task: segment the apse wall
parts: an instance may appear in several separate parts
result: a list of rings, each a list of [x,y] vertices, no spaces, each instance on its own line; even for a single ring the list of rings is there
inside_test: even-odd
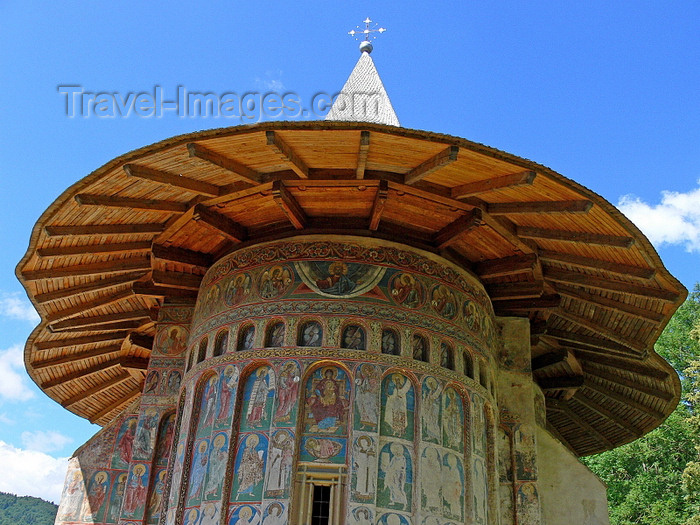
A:
[[[495,417],[493,410],[495,340],[493,312],[481,284],[461,269],[434,255],[389,242],[353,238],[303,237],[241,249],[217,262],[204,277],[191,324],[176,446],[171,461],[166,523],[213,524],[224,518],[228,524],[306,522],[314,485],[330,486],[331,523],[409,524],[496,523],[497,484],[494,451]]]

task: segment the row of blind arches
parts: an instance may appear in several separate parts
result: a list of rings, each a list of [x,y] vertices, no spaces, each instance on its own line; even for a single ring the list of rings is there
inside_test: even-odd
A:
[[[318,321],[310,320],[300,325],[297,335],[297,345],[304,347],[322,347],[323,327]],[[343,329],[339,348],[358,350],[367,350],[367,340],[365,328],[357,324],[347,324]],[[474,361],[470,353],[465,349],[462,354],[462,374],[477,381],[493,393],[493,386],[486,373],[484,365],[479,367],[479,377],[475,377]],[[264,339],[264,348],[284,347],[286,327],[283,321],[275,321],[268,325]],[[383,328],[381,340],[381,353],[391,355],[401,355],[400,339],[397,331],[391,328]],[[422,334],[414,333],[411,342],[413,359],[429,363],[430,346],[427,338]],[[235,348],[237,352],[250,350],[254,348],[255,333],[256,327],[252,324],[246,324],[239,330]],[[206,359],[209,345],[209,337],[205,335],[191,352],[187,365],[187,371]],[[455,350],[449,343],[441,341],[439,352],[439,366],[456,371]],[[212,357],[221,356],[227,352],[229,343],[229,329],[222,329],[215,337]]]

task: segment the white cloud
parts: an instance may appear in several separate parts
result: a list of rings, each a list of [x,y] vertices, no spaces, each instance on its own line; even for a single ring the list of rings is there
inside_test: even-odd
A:
[[[24,370],[23,349],[20,345],[15,345],[5,350],[0,350],[0,400],[4,399],[16,401],[23,401],[32,398],[34,395],[27,384],[26,377],[26,373]]]
[[[36,431],[34,432],[26,431],[21,434],[22,444],[29,450],[41,452],[51,452],[60,450],[66,445],[72,442],[73,439],[58,432],[54,431]]]
[[[657,204],[648,204],[635,195],[625,195],[620,198],[618,206],[623,213],[638,226],[654,245],[658,247],[665,244],[678,245],[683,245],[688,252],[700,251],[700,187],[684,193],[672,191],[663,191],[661,195],[661,202]]]
[[[0,413],[0,424],[7,425],[14,425],[15,421],[11,419],[7,416],[7,413]]]
[[[60,499],[68,464],[68,458],[55,458],[42,452],[19,449],[0,440],[0,465],[2,465],[2,476],[0,476],[0,491],[16,494],[21,496],[26,495],[38,497],[58,503]]]
[[[14,319],[26,321],[36,324],[39,322],[40,318],[36,311],[29,301],[22,298],[18,292],[13,293],[2,293],[0,296],[0,315]]]
[[[281,79],[284,73],[280,70],[275,71],[269,70],[265,72],[265,78],[256,77],[254,80],[257,87],[270,91],[280,93],[285,89],[284,85]]]

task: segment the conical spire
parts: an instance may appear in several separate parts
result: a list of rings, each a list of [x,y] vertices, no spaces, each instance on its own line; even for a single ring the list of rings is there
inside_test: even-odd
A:
[[[400,126],[398,119],[371,57],[372,44],[366,39],[360,45],[361,56],[325,118],[325,120],[336,121],[348,121],[367,122]]]

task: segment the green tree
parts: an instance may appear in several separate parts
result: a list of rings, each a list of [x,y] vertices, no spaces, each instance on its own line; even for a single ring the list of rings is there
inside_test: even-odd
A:
[[[26,496],[21,497],[8,493],[0,492],[0,525],[52,525],[55,519],[58,507],[52,503],[38,498]]]

